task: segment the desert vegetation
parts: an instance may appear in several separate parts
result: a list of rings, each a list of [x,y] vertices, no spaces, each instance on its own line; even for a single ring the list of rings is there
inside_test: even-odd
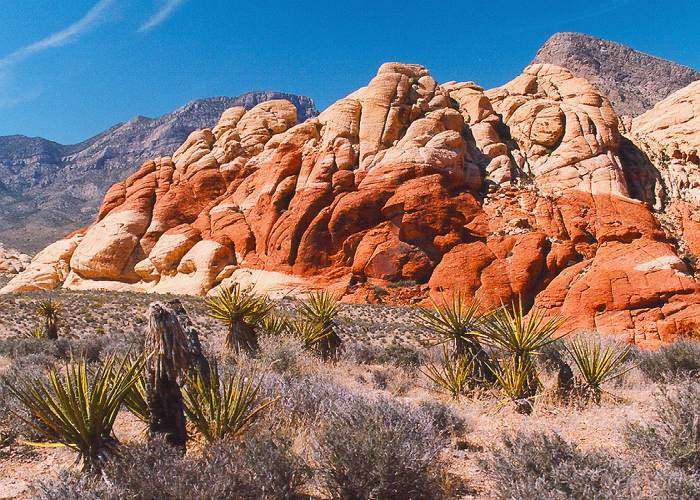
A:
[[[208,301],[181,297],[179,344],[187,356],[151,363],[151,370],[174,370],[167,398],[178,391],[185,430],[183,443],[173,442],[168,432],[153,432],[155,379],[149,374],[149,335],[154,331],[148,310],[154,296],[89,292],[35,293],[3,297],[0,336],[0,471],[5,478],[0,486],[12,494],[50,498],[458,498],[465,496],[499,498],[697,498],[700,493],[700,381],[698,377],[700,343],[688,338],[651,352],[592,334],[558,339],[557,329],[566,318],[545,319],[536,309],[527,314],[519,303],[488,312],[458,295],[445,297],[426,309],[348,305],[321,291],[304,300],[267,301],[242,288]],[[25,333],[45,322],[36,307],[48,299],[61,311],[56,338]],[[194,331],[201,346],[191,345]]]

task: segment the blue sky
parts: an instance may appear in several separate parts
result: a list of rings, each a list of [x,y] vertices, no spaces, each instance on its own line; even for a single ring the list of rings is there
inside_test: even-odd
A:
[[[196,98],[218,95],[236,95],[250,90],[273,89],[309,95],[322,108],[367,82],[382,62],[392,60],[420,63],[428,67],[438,81],[473,80],[488,88],[512,79],[532,58],[540,45],[555,31],[579,31],[624,43],[640,50],[700,69],[700,6],[697,0],[570,0],[566,1],[518,0],[403,1],[399,2],[354,0],[314,2],[183,0],[0,0],[0,135],[19,134],[44,137],[64,143],[75,143],[135,115],[158,116]]]

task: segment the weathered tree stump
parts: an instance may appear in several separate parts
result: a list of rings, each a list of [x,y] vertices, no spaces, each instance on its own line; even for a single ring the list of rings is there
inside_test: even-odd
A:
[[[149,306],[145,348],[146,360],[145,365],[146,393],[150,416],[148,426],[149,437],[162,436],[166,442],[185,451],[186,433],[182,394],[180,387],[184,373],[195,369],[205,377],[209,377],[209,365],[202,353],[198,335],[180,301],[176,299],[166,303],[154,302]]]

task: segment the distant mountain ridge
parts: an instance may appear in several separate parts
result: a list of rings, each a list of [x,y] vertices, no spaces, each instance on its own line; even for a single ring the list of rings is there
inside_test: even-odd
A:
[[[563,32],[552,35],[540,49],[532,62],[553,64],[567,68],[575,75],[585,78],[610,100],[615,111],[620,115],[638,116],[672,93],[700,79],[700,73],[692,68],[638,51],[622,44],[579,33]]]
[[[296,108],[299,123],[319,114],[311,98],[282,92],[264,91],[247,93],[236,97],[217,97],[195,100],[172,112],[157,118],[138,116],[127,122],[118,124],[99,134],[75,145],[64,145],[42,138],[16,135],[0,137],[0,241],[24,251],[34,251],[76,227],[86,225],[93,220],[103,194],[110,185],[133,172],[146,160],[158,156],[172,154],[193,130],[213,126],[223,111],[231,106],[242,106],[249,109],[262,102],[274,99],[288,99]]]

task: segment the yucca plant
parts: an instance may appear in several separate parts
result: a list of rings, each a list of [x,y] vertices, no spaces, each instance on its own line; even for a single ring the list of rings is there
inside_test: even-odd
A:
[[[441,342],[449,342],[453,345],[452,356],[454,360],[467,359],[474,363],[476,377],[481,380],[492,382],[493,378],[492,371],[488,368],[490,363],[488,354],[480,343],[480,333],[483,317],[480,313],[480,304],[476,301],[467,301],[463,293],[453,293],[449,301],[443,295],[439,302],[431,298],[432,309],[419,309],[419,322],[422,327],[441,337]]]
[[[317,343],[317,348],[323,360],[337,360],[339,356],[342,345],[342,340],[338,333],[338,329],[336,321],[339,309],[339,304],[337,299],[330,293],[324,290],[310,292],[306,301],[300,301],[299,306],[299,310],[300,320],[315,325],[316,328],[322,332],[323,336]]]
[[[258,349],[257,330],[274,306],[268,300],[242,288],[236,283],[230,288],[224,288],[217,295],[206,299],[206,305],[210,316],[223,322],[228,327],[228,333],[225,340],[225,345],[237,353],[243,350],[249,353],[255,353]]]
[[[585,399],[590,399],[599,405],[604,391],[602,387],[604,384],[622,376],[634,367],[629,367],[625,369],[624,365],[631,352],[630,346],[626,346],[618,351],[610,346],[602,347],[599,339],[588,339],[580,337],[572,340],[566,348],[577,367],[580,375],[578,379],[580,390]]]
[[[330,331],[323,329],[319,324],[310,322],[303,320],[297,320],[291,324],[291,334],[300,341],[304,349],[315,352],[321,356],[323,356],[321,346],[323,341],[327,339],[331,335]]]
[[[534,362],[530,359],[526,360],[518,359],[512,357],[503,363],[499,363],[493,371],[497,385],[508,401],[512,401],[515,404],[517,413],[530,414],[533,409],[533,400],[540,385],[538,381],[533,382],[532,375],[534,371]],[[536,384],[533,391],[533,383]]]
[[[134,382],[125,395],[124,404],[129,411],[140,420],[147,424],[149,421],[150,413],[147,401],[147,394],[145,373],[142,368],[137,374]],[[144,360],[140,357],[135,359],[131,359],[122,369],[130,370],[134,363],[139,363],[142,367]]]
[[[476,374],[476,364],[473,358],[463,357],[455,358],[451,357],[446,346],[443,346],[443,356],[440,363],[429,363],[421,370],[424,375],[437,386],[451,395],[453,399],[458,400],[460,396],[466,394],[477,387],[481,381]]]
[[[30,329],[23,332],[21,337],[28,338],[37,339],[41,339],[45,338],[45,329],[40,326],[35,326]]]
[[[231,375],[225,379],[220,376],[218,367],[214,362],[211,366],[210,376],[208,381],[197,372],[187,378],[187,382],[183,394],[186,415],[200,434],[209,442],[225,438],[235,438],[244,432],[275,400],[271,400],[258,404],[256,401],[260,384],[238,374]]]
[[[537,354],[545,347],[557,341],[553,335],[559,329],[563,322],[561,318],[557,317],[546,318],[544,311],[537,309],[530,310],[529,316],[525,314],[522,301],[518,300],[509,307],[504,305],[489,314],[481,326],[481,333],[487,342],[507,352],[517,366],[531,368],[529,384],[531,395],[535,394],[540,384],[533,360],[533,355]]]
[[[52,299],[47,299],[39,302],[36,308],[36,312],[44,320],[44,335],[46,338],[54,340],[58,338],[58,331],[61,312],[62,308],[60,303]]]
[[[141,363],[130,363],[126,357],[119,359],[113,354],[93,371],[89,370],[85,361],[72,359],[66,363],[64,376],[54,369],[48,373],[48,383],[35,380],[20,380],[7,386],[9,391],[25,406],[32,418],[25,419],[26,423],[34,428],[52,444],[68,446],[76,451],[84,469],[90,471],[99,470],[102,464],[113,452],[118,442],[112,433],[113,425],[127,393],[135,382],[139,371],[144,367]]]
[[[292,331],[292,322],[288,316],[282,313],[271,311],[268,315],[263,318],[259,329],[266,334],[274,336],[278,336],[288,334]]]

